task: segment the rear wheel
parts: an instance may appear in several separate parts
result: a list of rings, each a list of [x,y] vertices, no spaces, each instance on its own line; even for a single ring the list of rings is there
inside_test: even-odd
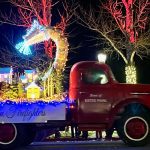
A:
[[[149,126],[149,121],[148,117],[144,114],[140,113],[142,114],[134,115],[129,113],[126,115],[124,114],[120,120],[118,122],[117,130],[120,137],[127,145],[132,146],[141,146],[146,145],[150,137],[149,135],[150,131]]]
[[[21,133],[21,127],[19,125],[13,124],[0,124],[0,149],[12,149],[19,146],[19,144],[21,140],[21,135],[23,135],[19,133]]]

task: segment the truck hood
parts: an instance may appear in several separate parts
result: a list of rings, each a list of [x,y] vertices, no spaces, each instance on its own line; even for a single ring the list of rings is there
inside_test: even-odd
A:
[[[138,102],[144,105],[149,108],[150,108],[150,85],[146,84],[128,84],[116,83],[114,87],[115,93],[114,99],[115,101],[114,105],[115,105],[121,102],[121,101],[126,104],[132,102]]]
[[[118,85],[117,86],[121,89],[119,90],[124,90],[124,92],[127,92],[135,94],[150,94],[150,85],[146,84],[130,84],[118,83]]]

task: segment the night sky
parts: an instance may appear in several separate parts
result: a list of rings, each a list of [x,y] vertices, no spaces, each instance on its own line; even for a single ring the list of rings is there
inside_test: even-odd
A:
[[[91,40],[90,36],[96,36],[96,33],[93,32],[81,26],[76,23],[75,23],[68,28],[68,32],[70,32],[69,38],[68,38],[71,49],[69,53],[67,65],[67,74],[69,74],[70,69],[73,64],[79,61],[94,60],[98,61],[97,60],[97,53],[104,47],[100,47],[96,46],[96,44],[101,41]],[[143,83],[150,84],[150,56],[148,57],[143,58],[143,60],[139,59],[139,57],[135,57],[135,62],[137,69],[138,83]],[[9,47],[8,45],[10,44],[3,36],[13,32],[15,35],[13,39],[14,43],[17,42],[20,37],[24,34],[25,30],[22,28],[15,27],[10,25],[2,24],[0,24],[0,47],[6,45]],[[119,57],[115,54],[112,55],[112,56],[108,58],[106,63],[109,64],[116,78],[119,82],[125,82],[125,80],[124,69],[125,65],[121,58]],[[2,1],[0,3],[0,10],[4,10],[4,9],[8,11],[10,6],[9,6],[5,4],[1,3]],[[86,6],[88,2],[91,2],[91,0],[79,0],[81,3],[81,5]],[[92,5],[93,3],[95,6],[97,1],[95,1],[95,5],[92,1]],[[0,64],[0,68],[4,65]],[[12,46],[10,46],[11,48],[12,50]],[[14,48],[13,51],[15,52]]]

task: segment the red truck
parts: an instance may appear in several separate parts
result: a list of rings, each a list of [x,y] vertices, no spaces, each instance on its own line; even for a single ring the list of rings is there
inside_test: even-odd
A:
[[[30,113],[30,107],[22,108],[20,109],[26,109],[26,111],[15,111],[21,107],[16,108],[10,107],[10,106],[14,104],[9,104],[9,109],[2,108],[6,106],[0,104],[1,110],[6,110],[7,112],[6,116],[4,111],[0,111],[0,147],[4,149],[10,149],[19,146],[24,146],[30,144],[34,139],[37,130],[46,128],[49,129],[57,128],[62,129],[67,126],[77,127],[79,131],[97,131],[108,130],[112,128],[112,127],[116,129],[121,140],[126,144],[130,146],[142,146],[147,144],[150,137],[150,85],[136,84],[126,84],[118,83],[115,78],[111,70],[108,65],[93,61],[84,61],[75,64],[72,68],[70,73],[69,98],[69,103],[61,106],[55,106],[55,110],[51,112],[45,111],[47,109],[52,109],[46,104],[41,104],[44,106],[34,109],[34,112]],[[53,114],[52,118],[48,117]],[[22,120],[17,118],[22,117]],[[23,107],[20,103],[15,105],[21,105]],[[57,113],[57,108],[59,110]],[[60,116],[62,114],[62,119]],[[58,118],[57,114],[59,114]],[[43,119],[41,118],[46,117]]]

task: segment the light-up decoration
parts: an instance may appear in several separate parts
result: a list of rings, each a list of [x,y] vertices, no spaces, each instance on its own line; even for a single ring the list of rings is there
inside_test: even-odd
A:
[[[27,37],[31,35],[29,34],[31,34],[38,29],[38,30],[42,30],[45,28],[43,26],[39,25],[38,21],[34,20],[32,26],[31,24],[31,28],[28,29],[26,34],[27,35],[23,36],[24,41],[20,42],[21,43],[16,44],[15,48],[21,53],[25,55],[29,55],[32,54],[30,47],[30,46],[25,39]]]
[[[31,35],[32,33],[38,29],[41,30],[43,30],[45,27],[39,24],[40,23],[36,20],[34,20],[31,26],[27,31],[26,35],[22,37],[24,38]]]
[[[26,87],[27,93],[27,98],[32,99],[36,99],[40,98],[40,90],[41,90],[39,86],[33,82]]]
[[[50,76],[54,68],[58,74],[61,74],[62,71],[64,71],[64,68],[66,64],[68,52],[68,43],[67,39],[63,33],[59,30],[58,30],[54,27],[46,27],[39,25],[40,24],[36,21],[34,21],[30,29],[28,29],[26,35],[23,36],[24,41],[16,45],[16,48],[22,53],[26,55],[27,55],[31,54],[31,50],[29,46],[48,40],[51,38],[55,43],[56,45],[56,56],[53,63],[49,69],[45,74],[42,79],[45,80]],[[31,95],[26,97],[28,98],[24,98],[20,99],[19,98],[15,99],[11,99],[12,102],[20,103],[21,102],[25,103],[23,102],[31,103],[38,102],[39,100],[39,98],[35,96],[35,93],[36,92],[28,94]],[[42,101],[48,103],[53,100],[62,101],[63,101],[63,98],[62,93],[58,93],[60,94],[56,94],[51,97],[47,97],[43,98],[40,99]],[[4,102],[6,100],[4,99],[0,100]]]
[[[126,79],[126,83],[132,84],[136,84],[137,82],[136,74],[136,70],[135,66],[131,65],[127,66],[125,68]]]
[[[25,55],[28,55],[32,54],[29,44],[28,46],[25,40],[23,41],[25,42],[21,42],[17,44],[16,44],[15,48],[21,53]]]
[[[29,30],[28,30],[26,35],[24,36],[23,37],[25,41],[22,44],[20,43],[16,45],[17,49],[19,49],[21,53],[22,52],[24,53],[22,54],[27,54],[27,51],[25,50],[25,46],[28,46],[45,41],[45,40],[49,40],[50,38],[55,42],[56,46],[56,56],[51,68],[47,71],[42,79],[45,80],[51,73],[54,67],[57,71],[63,71],[67,60],[68,52],[68,43],[67,39],[61,31],[56,29],[55,27],[46,27],[39,25],[40,24],[36,21],[34,21],[33,24]],[[22,47],[20,46],[21,44],[22,46]]]

